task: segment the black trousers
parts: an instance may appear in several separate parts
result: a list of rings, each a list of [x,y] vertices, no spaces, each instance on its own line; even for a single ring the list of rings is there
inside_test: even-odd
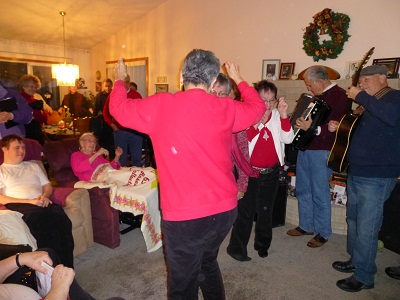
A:
[[[204,300],[225,300],[225,292],[221,274],[217,258],[220,246],[227,235],[237,215],[236,209],[202,218],[184,221],[162,221],[163,241],[168,274],[167,277],[168,299],[181,300],[194,300],[198,299],[198,291],[200,286]]]
[[[267,252],[270,246],[272,239],[272,223],[273,207],[279,184],[279,168],[267,174],[260,174],[258,178],[254,178],[250,177],[247,190],[243,198],[238,201],[238,216],[233,226],[228,247],[229,252],[240,255],[247,256],[247,247],[250,237],[254,219],[257,213],[257,219],[255,227],[255,233],[254,248],[256,251]]]
[[[72,233],[72,223],[60,205],[52,204],[47,207],[40,207],[32,204],[16,203],[10,203],[5,205],[8,209],[22,213],[24,222],[26,223],[31,233],[36,239],[38,248],[51,248],[56,252],[63,265],[73,268],[73,257],[74,243]]]

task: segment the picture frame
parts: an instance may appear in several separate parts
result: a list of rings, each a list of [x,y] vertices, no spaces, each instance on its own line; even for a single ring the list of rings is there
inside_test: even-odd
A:
[[[280,59],[264,59],[262,62],[262,74],[261,79],[264,80],[273,80],[278,79],[280,68]]]
[[[97,92],[101,92],[102,90],[102,82],[98,81],[99,82],[95,82],[95,91]]]
[[[166,92],[168,92],[168,84],[155,84],[155,93]]]
[[[349,61],[347,62],[346,71],[347,73],[346,78],[352,78],[353,76],[360,66],[361,62],[361,60],[356,60],[358,61]]]
[[[287,80],[291,79],[291,78],[294,73],[295,63],[293,62],[284,62],[286,63],[281,63],[280,67],[279,78],[279,79],[283,80]]]
[[[399,78],[399,72],[398,74],[399,69],[400,57],[395,57],[397,58],[386,58],[374,59],[373,61],[373,65],[384,65],[387,67],[388,71],[387,78]]]

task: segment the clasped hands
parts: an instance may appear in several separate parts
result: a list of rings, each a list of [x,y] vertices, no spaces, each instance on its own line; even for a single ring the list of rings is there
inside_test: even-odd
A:
[[[36,201],[35,204],[36,205],[40,207],[48,207],[51,203],[52,205],[52,201],[48,198],[43,195],[39,195],[36,199],[33,199]]]

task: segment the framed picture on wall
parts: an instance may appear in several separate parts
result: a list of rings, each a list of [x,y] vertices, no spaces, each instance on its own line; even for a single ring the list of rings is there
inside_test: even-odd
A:
[[[387,79],[388,78],[399,78],[399,73],[398,75],[399,67],[400,57],[396,57],[398,58],[388,58],[374,59],[373,61],[373,65],[384,65],[387,67],[388,71]]]
[[[95,88],[96,92],[101,92],[102,88],[102,82],[98,81],[99,82],[95,82]]]
[[[352,77],[358,69],[360,65],[361,61],[362,60],[357,60],[359,61],[351,61],[347,62],[347,65],[346,70],[347,68],[347,73],[346,78],[352,78]]]
[[[155,93],[166,92],[168,92],[168,84],[155,84]]]
[[[289,63],[282,63],[280,67],[279,79],[281,79],[286,80],[291,79],[292,74],[294,73],[295,63],[293,62]]]
[[[261,79],[264,80],[274,80],[278,78],[280,69],[280,59],[264,59],[262,63],[262,75]]]

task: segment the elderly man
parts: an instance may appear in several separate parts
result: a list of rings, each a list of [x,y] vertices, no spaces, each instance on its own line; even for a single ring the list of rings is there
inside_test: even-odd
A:
[[[144,99],[128,100],[123,81],[126,75],[126,67],[122,59],[117,64],[115,71],[115,86],[111,94],[110,112],[122,126],[135,129],[148,134],[153,142],[160,183],[163,240],[168,274],[168,299],[198,299],[198,291],[199,285],[205,299],[225,299],[225,293],[217,258],[220,245],[228,233],[237,215],[237,188],[232,170],[233,166],[230,156],[232,137],[232,133],[243,130],[259,121],[267,108],[254,88],[250,87],[241,77],[237,65],[233,63],[225,63],[229,75],[237,84],[244,101],[240,102],[226,97],[220,98],[209,93],[220,71],[220,60],[211,52],[194,48],[185,58],[182,71],[182,78],[185,91],[173,94],[167,93],[158,93]]]
[[[327,103],[332,109],[326,121],[318,127],[310,144],[305,151],[299,151],[298,154],[296,168],[296,196],[298,200],[299,220],[299,226],[288,231],[287,234],[291,236],[299,236],[316,234],[307,244],[308,247],[316,248],[320,247],[326,243],[332,234],[331,221],[331,205],[329,179],[333,171],[326,165],[330,151],[333,145],[335,138],[335,134],[332,125],[338,123],[346,112],[351,109],[351,100],[347,98],[345,90],[330,81],[326,69],[319,65],[308,68],[304,75],[304,82],[308,90],[316,96]],[[296,127],[306,131],[315,129],[310,128],[312,120],[310,117],[307,121],[302,117],[297,119],[296,123]]]
[[[347,252],[350,256],[349,261],[335,261],[332,266],[335,270],[346,273],[354,273],[351,277],[338,281],[337,286],[343,290],[350,292],[355,292],[365,289],[374,288],[374,276],[378,270],[375,262],[377,251],[378,233],[382,224],[384,204],[394,187],[400,174],[400,164],[399,160],[400,146],[400,91],[388,87],[387,76],[387,67],[380,65],[373,65],[362,69],[360,74],[359,87],[350,87],[347,93],[354,101],[363,106],[364,110],[360,123],[353,135],[347,155],[349,166],[347,182],[348,201],[347,206],[347,221],[348,225],[347,242]],[[394,275],[395,268],[389,268],[389,274]]]
[[[33,236],[36,238],[38,247],[48,247],[54,249],[59,256],[63,264],[69,267],[73,268],[73,255],[74,243],[72,235],[72,224],[62,207],[52,203],[49,198],[52,193],[52,187],[47,177],[38,164],[28,161],[23,161],[25,154],[25,144],[23,138],[12,133],[1,140],[2,150],[4,153],[4,162],[0,167],[0,203],[5,205],[8,209],[19,212],[23,214],[23,219],[28,226]]]

